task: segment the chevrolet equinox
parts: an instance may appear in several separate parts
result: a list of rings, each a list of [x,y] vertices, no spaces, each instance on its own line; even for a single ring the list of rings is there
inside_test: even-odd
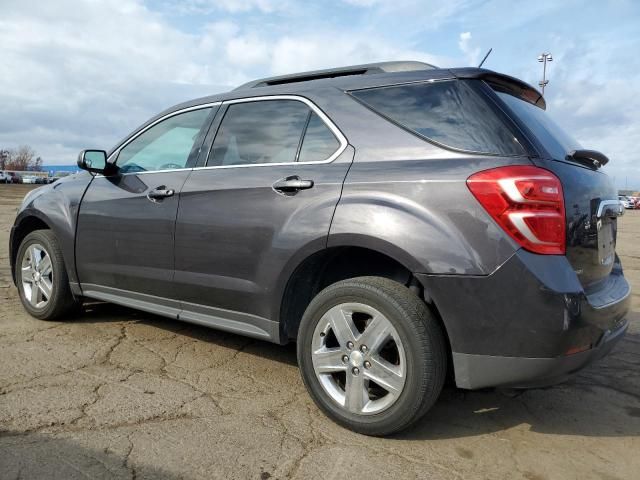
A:
[[[295,340],[302,379],[317,406],[338,423],[367,435],[387,435],[411,425],[435,404],[448,374],[459,388],[508,387],[523,388],[554,384],[606,354],[626,332],[630,289],[615,251],[617,219],[624,212],[610,178],[599,169],[609,160],[603,153],[585,149],[547,117],[545,100],[537,90],[515,78],[480,68],[441,69],[420,62],[387,62],[262,79],[242,85],[233,91],[176,105],[149,120],[109,151],[84,150],[77,159],[81,172],[26,194],[9,238],[11,269],[25,309],[34,317],[46,320],[65,318],[85,298],[111,302],[176,319],[282,344]]]

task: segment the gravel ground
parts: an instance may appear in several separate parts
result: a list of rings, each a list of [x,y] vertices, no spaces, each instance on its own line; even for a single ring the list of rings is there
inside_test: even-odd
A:
[[[282,347],[104,304],[88,305],[80,316],[67,322],[42,322],[25,314],[10,278],[7,243],[15,212],[28,186],[0,185],[0,478],[191,478],[240,479],[297,478],[341,479],[347,477],[457,479],[640,479],[640,257],[640,211],[628,212],[620,223],[618,251],[634,289],[631,331],[610,356],[562,385],[511,396],[499,391],[464,392],[447,386],[435,408],[414,428],[393,438],[377,439],[357,435],[335,425],[319,412],[307,395],[298,374],[294,346]]]

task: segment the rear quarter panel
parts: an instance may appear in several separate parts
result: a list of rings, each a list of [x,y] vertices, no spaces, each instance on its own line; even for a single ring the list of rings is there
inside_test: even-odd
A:
[[[407,161],[355,161],[346,180],[330,233],[329,247],[353,243],[385,253],[399,261],[415,273],[485,275],[493,271],[513,254],[517,248],[514,242],[497,227],[468,190],[466,180],[472,173],[499,165],[510,164],[509,160],[494,158],[451,158]]]

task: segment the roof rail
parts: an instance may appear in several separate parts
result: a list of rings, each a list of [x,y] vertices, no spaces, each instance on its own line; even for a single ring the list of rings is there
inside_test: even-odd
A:
[[[234,89],[237,90],[278,85],[292,83],[304,82],[314,80],[350,76],[371,74],[426,70],[434,69],[438,67],[422,62],[416,61],[395,61],[391,62],[382,62],[311,71],[279,76],[270,77],[251,81],[244,84]]]

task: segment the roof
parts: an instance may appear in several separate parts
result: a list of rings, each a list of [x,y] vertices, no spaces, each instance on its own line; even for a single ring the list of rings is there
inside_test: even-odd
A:
[[[361,75],[385,73],[392,73],[430,70],[438,68],[425,62],[413,61],[394,61],[392,62],[382,62],[311,71],[297,73],[279,76],[269,77],[251,81],[238,87],[233,90],[242,90],[259,87],[263,87],[303,82],[322,79]]]

